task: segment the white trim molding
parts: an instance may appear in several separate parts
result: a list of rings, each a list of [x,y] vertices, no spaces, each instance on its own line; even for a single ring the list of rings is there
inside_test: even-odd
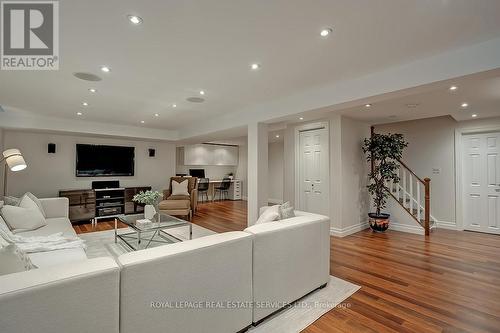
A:
[[[409,225],[405,224],[395,223],[391,221],[389,225],[389,229],[388,230],[410,233],[422,235],[425,235],[425,230],[421,227],[417,225]]]
[[[342,238],[366,229],[370,227],[367,221],[363,222],[355,225],[344,228],[339,228],[331,227],[330,230],[330,234],[331,236],[340,237]]]

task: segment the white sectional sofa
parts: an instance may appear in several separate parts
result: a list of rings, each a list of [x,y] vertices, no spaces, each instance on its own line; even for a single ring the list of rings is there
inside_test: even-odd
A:
[[[0,276],[0,332],[5,333],[26,333],[117,332],[126,333],[146,331],[159,332],[237,332],[264,319],[287,303],[293,302],[329,282],[329,219],[324,216],[296,211],[296,218],[252,226],[243,231],[218,234],[183,242],[124,254],[115,261],[110,258],[86,259],[85,253],[62,250],[32,255],[32,260],[39,265],[38,269]],[[74,234],[67,216],[67,200],[62,198],[42,200],[48,219],[48,225],[30,233],[30,235],[45,235],[60,231]]]

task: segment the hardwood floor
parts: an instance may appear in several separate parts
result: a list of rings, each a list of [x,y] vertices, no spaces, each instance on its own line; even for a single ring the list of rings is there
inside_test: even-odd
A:
[[[331,237],[331,274],[361,286],[360,290],[343,302],[343,307],[329,311],[304,331],[308,333],[333,332],[500,332],[500,236],[438,229],[426,240],[424,236],[391,231],[384,233],[373,233],[368,229],[344,238]],[[201,204],[197,213],[193,219],[194,223],[218,232],[242,230],[246,227],[246,202],[223,201],[214,203]],[[107,223],[98,228],[110,228]]]

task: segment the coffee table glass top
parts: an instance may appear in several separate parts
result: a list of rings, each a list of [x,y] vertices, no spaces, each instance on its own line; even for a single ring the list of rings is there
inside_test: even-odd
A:
[[[160,222],[156,222],[153,218],[152,223],[145,225],[136,225],[136,221],[139,220],[144,219],[144,214],[122,215],[117,218],[122,222],[135,230],[143,232],[144,231],[149,231],[161,229],[165,229],[180,226],[188,225],[190,222],[166,214],[160,213]]]

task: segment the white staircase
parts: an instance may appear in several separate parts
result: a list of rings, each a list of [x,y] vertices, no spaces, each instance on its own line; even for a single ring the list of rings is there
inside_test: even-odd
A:
[[[399,175],[400,181],[396,183],[392,181],[386,184],[388,191],[394,200],[396,200],[408,213],[425,231],[425,235],[429,235],[432,230],[436,228],[436,220],[430,213],[430,179],[428,178],[422,179],[419,177],[401,161],[398,161],[399,165]]]

